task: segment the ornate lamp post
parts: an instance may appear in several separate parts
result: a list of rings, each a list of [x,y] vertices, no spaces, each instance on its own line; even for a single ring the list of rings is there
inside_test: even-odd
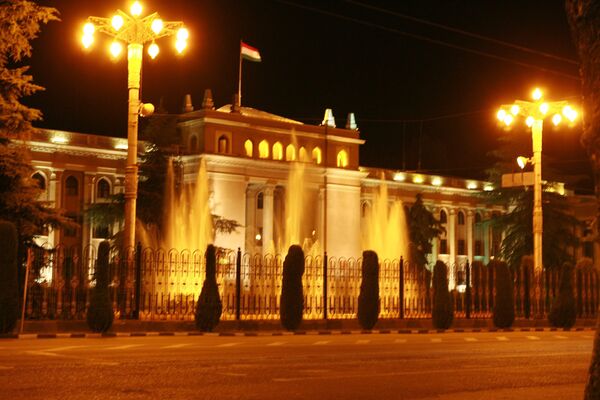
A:
[[[533,149],[533,157],[529,159],[524,157],[519,157],[518,162],[522,169],[527,161],[534,165],[534,197],[533,220],[534,252],[534,273],[536,277],[541,276],[543,266],[542,261],[542,241],[543,223],[542,200],[542,139],[543,121],[551,116],[552,123],[557,126],[565,119],[573,124],[579,114],[565,101],[547,102],[543,100],[543,92],[537,87],[532,94],[533,102],[517,100],[512,104],[502,105],[496,117],[507,126],[511,126],[517,116],[523,116],[527,126],[531,128]]]
[[[169,36],[176,36],[177,40],[174,46],[179,54],[187,47],[188,30],[183,27],[183,22],[175,21],[163,21],[156,12],[142,18],[143,7],[140,2],[136,1],[130,7],[130,15],[118,9],[112,18],[88,17],[88,21],[83,28],[82,44],[87,49],[93,44],[95,31],[103,33],[113,38],[110,48],[111,55],[116,58],[122,53],[123,43],[127,44],[128,74],[128,125],[127,129],[128,145],[128,151],[125,182],[125,208],[124,247],[134,248],[135,242],[135,231],[137,188],[137,179],[138,119],[139,115],[148,116],[152,114],[154,110],[153,104],[144,104],[140,102],[139,96],[142,62],[142,57],[144,45],[148,45],[147,50],[151,58],[155,58],[159,52],[159,48],[155,41],[161,38]]]

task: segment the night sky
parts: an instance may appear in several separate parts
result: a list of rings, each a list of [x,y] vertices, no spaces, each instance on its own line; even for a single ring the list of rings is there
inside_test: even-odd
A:
[[[433,173],[483,178],[483,171],[492,161],[487,155],[504,131],[496,126],[495,109],[518,98],[526,99],[535,85],[545,88],[550,100],[569,99],[578,104],[580,89],[576,60],[562,0],[483,1],[427,0],[404,1],[344,0],[222,0],[196,1],[172,0],[167,2],[143,1],[146,12],[158,11],[165,20],[184,20],[191,33],[190,46],[184,56],[176,56],[171,39],[160,40],[161,52],[154,61],[145,55],[142,83],[142,101],[157,104],[162,100],[169,113],[180,112],[184,94],[191,93],[195,106],[199,109],[205,88],[211,88],[217,107],[229,103],[236,90],[240,38],[260,50],[263,63],[244,62],[243,105],[313,124],[320,123],[325,108],[332,108],[338,125],[344,127],[347,112],[354,112],[365,144],[361,149],[360,165],[393,168],[420,169]],[[88,53],[80,46],[81,26],[88,15],[111,17],[115,9],[129,10],[127,1],[41,1],[60,9],[62,22],[48,24],[34,43],[34,53],[30,62],[35,81],[47,89],[25,101],[42,110],[46,118],[37,126],[63,130],[126,137],[126,60],[112,61],[106,49],[110,40],[97,33],[95,45]],[[579,143],[580,129],[544,130],[544,153],[559,158],[565,171],[586,171],[587,164]],[[534,50],[536,54],[401,17],[409,16]],[[530,135],[523,126],[509,134]]]

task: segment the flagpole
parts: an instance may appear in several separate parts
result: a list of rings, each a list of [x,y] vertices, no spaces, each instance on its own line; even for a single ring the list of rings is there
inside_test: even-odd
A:
[[[241,94],[242,74],[242,42],[240,39],[239,58],[239,66],[238,87],[238,106],[241,110]]]

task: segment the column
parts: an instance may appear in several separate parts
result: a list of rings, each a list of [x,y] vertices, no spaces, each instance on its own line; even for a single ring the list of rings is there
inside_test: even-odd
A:
[[[466,242],[467,248],[467,256],[469,263],[473,263],[473,249],[474,247],[473,232],[474,210],[467,210],[466,227],[467,231],[466,232],[467,238]]]
[[[448,211],[447,234],[448,248],[449,256],[448,267],[448,271],[449,289],[454,289],[456,277],[454,276],[456,260],[456,210],[451,208]]]
[[[263,192],[263,233],[262,237],[263,245],[262,247],[263,251],[263,255],[269,254],[274,255],[275,251],[275,248],[273,240],[274,206],[274,185],[265,185]]]
[[[61,182],[63,171],[61,170],[52,170],[50,174],[48,196],[48,200],[53,208],[58,209],[61,207],[62,203],[61,199],[62,193],[62,187]],[[48,236],[48,246],[52,248],[59,244],[60,235],[58,229],[50,228]]]
[[[246,192],[246,212],[245,225],[247,228],[245,238],[245,247],[244,252],[250,254],[256,253],[256,235],[258,232],[256,224],[256,188],[250,185],[248,185]]]
[[[325,208],[325,188],[319,188],[318,199],[317,222],[317,227],[316,225],[317,233],[317,239],[322,249],[325,250],[323,246],[324,246],[324,240],[325,216],[324,212]]]

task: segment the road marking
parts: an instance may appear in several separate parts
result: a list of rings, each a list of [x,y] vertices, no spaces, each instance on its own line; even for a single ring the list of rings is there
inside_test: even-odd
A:
[[[553,336],[557,339],[568,339],[568,337],[566,336],[558,335]]]
[[[179,343],[181,344],[176,344],[162,347],[162,349],[175,349],[184,347],[189,346],[192,344],[190,343]]]
[[[55,353],[48,352],[42,351],[27,351],[24,353],[34,355],[39,355],[53,357],[59,357],[59,355]]]
[[[315,345],[325,345],[331,342],[329,341],[318,341],[312,344]]]
[[[540,337],[536,336],[526,336],[527,339],[532,340],[540,340]]]
[[[495,338],[499,341],[509,341],[509,338],[505,336],[499,336]]]
[[[241,344],[240,342],[229,342],[231,343],[226,343],[214,346],[217,347],[221,347],[219,348],[228,347],[232,347]]]
[[[358,340],[354,343],[358,345],[361,344],[367,344],[371,341],[369,340]]]
[[[240,373],[222,372],[218,372],[219,375],[229,376],[236,377],[243,377],[248,375],[245,373]]]
[[[49,352],[54,352],[68,350],[73,349],[86,347],[87,346],[79,345],[77,346],[66,346],[53,348],[45,349],[42,351]]]
[[[442,339],[440,338],[433,338],[429,340],[433,343],[441,343],[442,341]]]
[[[143,346],[143,344],[128,344],[130,345],[126,345],[111,347],[110,347],[105,350],[123,350],[138,347]]]
[[[267,346],[280,346],[284,344],[286,342],[274,342],[267,344]]]
[[[477,342],[478,340],[477,338],[471,337],[468,337],[464,338],[465,341],[470,342]]]
[[[395,339],[394,343],[405,343],[408,341],[405,339]]]
[[[581,337],[585,339],[592,339],[595,337],[588,335],[582,335]]]
[[[0,370],[7,370],[14,369],[14,367],[12,366],[4,366],[0,365]]]

